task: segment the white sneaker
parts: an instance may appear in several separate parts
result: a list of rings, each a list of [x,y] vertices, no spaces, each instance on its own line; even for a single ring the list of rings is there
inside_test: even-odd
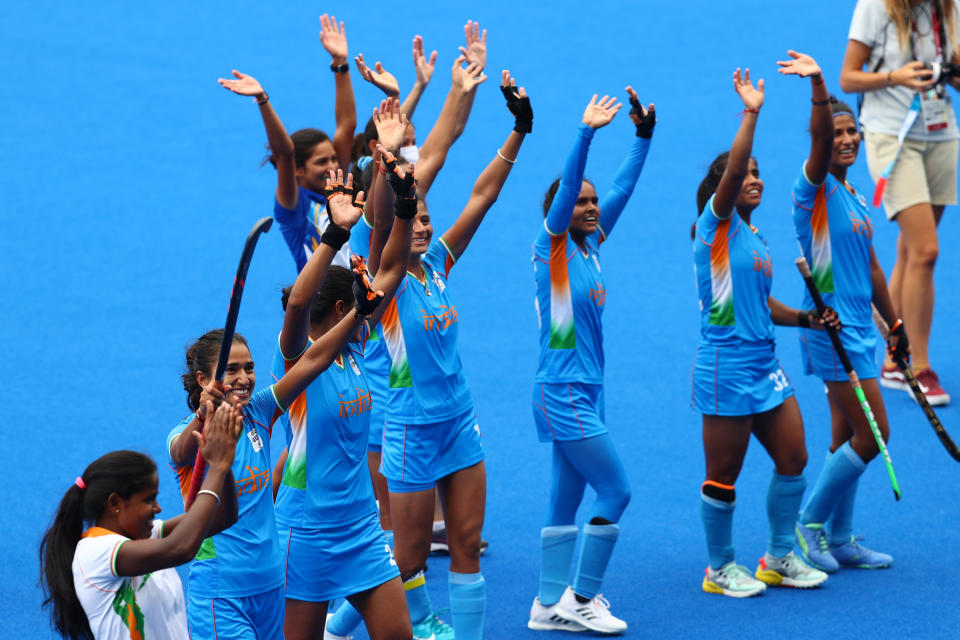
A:
[[[326,624],[329,623],[330,619],[334,614],[329,612],[326,617],[323,640],[353,640],[354,636],[350,635],[343,636],[339,635],[335,635],[326,629]]]
[[[755,579],[745,567],[738,565],[733,561],[731,561],[715,571],[712,567],[707,567],[702,585],[703,591],[739,598],[749,597],[761,594],[766,588],[765,584]]]
[[[527,625],[529,629],[535,630],[548,631],[557,630],[575,632],[585,631],[587,629],[579,623],[570,621],[557,615],[556,611],[557,607],[557,603],[550,606],[545,606],[541,604],[538,597],[535,597],[533,604],[530,611],[530,618]]]
[[[757,579],[769,585],[799,588],[812,588],[820,585],[827,580],[828,575],[824,572],[811,567],[791,551],[787,555],[781,558],[775,557],[767,553],[760,559],[754,575]]]
[[[555,609],[556,614],[563,619],[574,622],[595,632],[609,634],[621,633],[627,630],[627,623],[611,614],[609,610],[609,602],[600,595],[585,603],[579,602],[576,597],[572,588],[568,586]]]

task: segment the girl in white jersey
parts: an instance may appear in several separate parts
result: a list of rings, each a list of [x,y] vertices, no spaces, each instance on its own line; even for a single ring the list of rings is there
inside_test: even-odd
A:
[[[206,411],[214,416],[204,433],[195,437],[210,468],[190,512],[165,521],[154,518],[161,510],[157,503],[158,479],[155,463],[148,456],[132,451],[114,451],[91,463],[65,494],[40,547],[42,582],[55,631],[70,639],[120,640],[137,638],[180,639],[188,637],[181,581],[173,567],[190,561],[206,536],[231,526],[237,519],[237,501],[232,489],[233,479],[230,469],[242,423],[241,410],[223,403],[214,415],[211,402],[206,404]]]

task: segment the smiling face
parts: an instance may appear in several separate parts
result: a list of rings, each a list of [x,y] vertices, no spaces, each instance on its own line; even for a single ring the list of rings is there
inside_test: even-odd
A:
[[[229,356],[223,382],[225,386],[232,387],[226,396],[227,402],[241,407],[246,406],[249,402],[255,387],[256,377],[253,360],[248,347],[238,341],[234,341]],[[212,370],[207,372],[197,372],[197,381],[202,386],[206,386],[213,378],[216,371]],[[216,367],[215,360],[212,367]]]
[[[831,168],[841,168],[846,169],[855,163],[861,141],[861,137],[854,118],[850,115],[845,114],[834,117],[834,139],[833,152],[831,160]]]
[[[134,493],[127,498],[121,498],[113,493],[108,500],[108,508],[112,507],[115,511],[117,532],[131,539],[142,539],[151,537],[152,525],[156,515],[162,511],[157,501],[158,489],[158,474],[154,471],[142,489]]]
[[[315,145],[303,166],[297,167],[295,172],[299,185],[317,193],[322,193],[324,189],[331,170],[336,171],[339,167],[332,141],[326,140]]]
[[[574,207],[569,227],[570,232],[576,236],[585,237],[597,231],[600,213],[597,194],[593,185],[587,181],[583,181],[580,193]]]
[[[423,200],[419,200],[417,206],[417,213],[414,218],[412,236],[411,254],[416,255],[421,255],[425,253],[429,247],[432,239],[433,229],[429,214]]]
[[[751,211],[759,206],[761,202],[764,185],[760,178],[758,166],[754,158],[750,158],[747,173],[742,184],[741,190],[736,202],[736,208],[740,211]]]

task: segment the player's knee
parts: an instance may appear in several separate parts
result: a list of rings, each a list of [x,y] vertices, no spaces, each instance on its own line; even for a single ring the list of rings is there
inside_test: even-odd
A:
[[[448,527],[448,541],[451,557],[451,561],[456,557],[469,564],[479,563],[481,551],[481,532],[480,527],[470,527],[469,530],[458,532],[452,536]]]
[[[916,268],[933,268],[937,261],[939,252],[937,239],[932,240],[921,243],[914,247],[910,247],[907,255],[910,265]]]
[[[783,475],[796,476],[802,474],[806,466],[808,459],[808,454],[805,447],[797,447],[785,453],[780,460],[776,461],[777,472]]]

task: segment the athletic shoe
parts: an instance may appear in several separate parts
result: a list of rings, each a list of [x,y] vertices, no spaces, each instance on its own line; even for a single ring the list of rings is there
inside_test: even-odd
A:
[[[797,541],[802,551],[803,557],[809,565],[827,573],[835,573],[839,567],[837,561],[831,554],[828,540],[822,524],[809,523],[805,525],[798,522],[795,527]]]
[[[536,596],[530,611],[530,618],[528,622],[528,628],[533,630],[548,631],[557,630],[573,632],[578,632],[585,631],[587,628],[576,622],[572,622],[561,617],[556,614],[557,603],[550,606],[545,606],[541,604],[538,597]]]
[[[898,390],[909,391],[909,386],[902,371],[894,364],[890,364],[884,363],[881,372],[880,384],[884,387]]]
[[[449,554],[449,548],[447,539],[446,528],[444,527],[433,531],[431,539],[430,553]],[[485,540],[481,540],[480,553],[484,553],[488,547],[489,543]]]
[[[413,626],[413,640],[455,640],[453,627],[440,620],[434,612],[421,622]]]
[[[825,572],[820,571],[809,566],[791,550],[786,556],[779,558],[766,553],[760,558],[758,567],[755,572],[755,578],[769,585],[799,588],[812,588],[820,585],[827,580],[828,576]]]
[[[332,633],[326,629],[326,624],[328,624],[331,618],[334,614],[329,612],[326,617],[326,622],[324,631],[323,640],[353,640],[354,636],[350,635],[337,635]]]
[[[931,369],[927,368],[915,374],[921,389],[926,397],[931,406],[938,406],[947,405],[950,401],[950,397],[940,384],[937,374]],[[910,395],[913,396],[912,390]]]
[[[831,545],[830,549],[833,556],[841,567],[870,569],[887,568],[893,564],[893,559],[890,555],[874,551],[860,544],[855,537],[851,536],[850,541],[837,546]]]
[[[610,634],[622,633],[627,630],[627,623],[611,614],[609,610],[609,602],[600,594],[584,604],[578,601],[572,588],[568,586],[555,608],[556,614],[563,619],[599,633]]]
[[[704,592],[724,595],[737,598],[745,598],[761,594],[766,590],[766,585],[752,577],[747,568],[730,561],[717,570],[707,566],[702,586]]]

